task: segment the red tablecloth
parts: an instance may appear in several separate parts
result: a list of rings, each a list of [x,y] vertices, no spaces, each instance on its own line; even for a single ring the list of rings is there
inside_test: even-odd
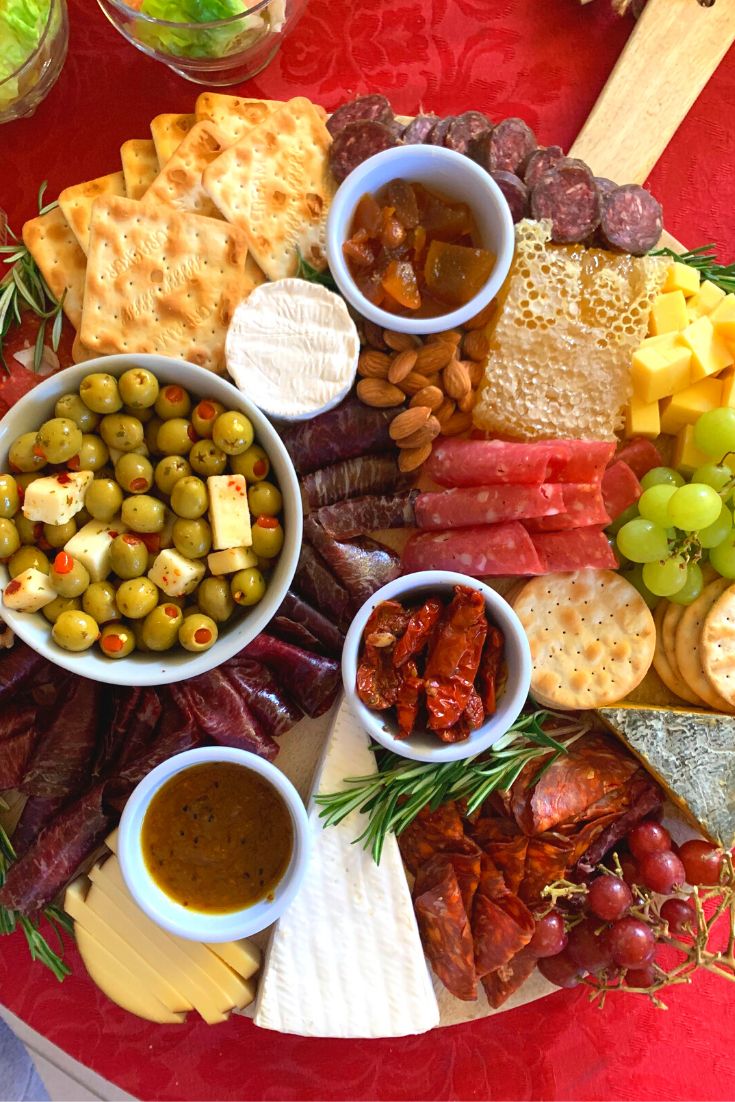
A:
[[[613,998],[603,1012],[589,1006],[581,992],[565,992],[493,1019],[400,1041],[313,1041],[264,1032],[240,1017],[214,1029],[193,1021],[181,1027],[154,1027],[116,1009],[88,982],[73,947],[68,953],[75,974],[61,986],[40,966],[30,966],[21,937],[0,939],[0,1001],[73,1056],[140,1098],[181,1099],[730,1099],[735,1091],[735,1001],[727,982],[703,975],[688,989],[674,989],[667,1014],[630,995]],[[612,15],[607,0],[580,8],[576,0],[364,0],[358,3],[313,0],[286,49],[260,77],[239,89],[245,94],[278,99],[304,93],[331,109],[352,93],[387,91],[397,111],[413,114],[419,107],[447,114],[475,106],[496,117],[518,113],[536,128],[541,141],[569,145],[586,117],[633,25]],[[71,47],[63,77],[33,119],[0,128],[0,203],[15,228],[34,213],[38,183],[48,178],[50,198],[63,186],[118,168],[118,148],[126,138],[147,136],[150,117],[164,111],[191,111],[197,89],[135,51],[113,31],[91,0],[71,0]],[[735,259],[735,150],[732,139],[732,105],[735,100],[735,54],[731,51],[651,176],[650,186],[664,203],[667,228],[690,246],[715,241],[723,258]]]

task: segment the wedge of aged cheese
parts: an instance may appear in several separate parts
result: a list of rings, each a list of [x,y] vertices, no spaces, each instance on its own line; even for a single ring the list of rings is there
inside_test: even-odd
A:
[[[34,568],[30,568],[7,583],[3,596],[3,602],[5,606],[16,611],[28,613],[37,612],[55,599],[57,595],[51,584],[47,575]]]
[[[251,525],[247,494],[247,483],[244,475],[234,474],[209,476],[206,480],[209,496],[209,518],[212,530],[212,546],[215,551],[243,547],[250,547],[252,543]]]
[[[151,568],[148,572],[148,578],[156,584],[167,596],[174,597],[182,596],[192,592],[204,576],[206,569],[205,565],[198,561],[188,559],[173,548],[166,548],[158,554]]]
[[[390,1037],[424,1032],[439,1024],[439,1012],[417,930],[408,885],[395,838],[388,836],[379,866],[361,846],[352,843],[365,827],[365,816],[353,811],[340,825],[323,829],[315,807],[309,814],[314,837],[310,864],[302,889],[277,924],[268,949],[254,1019],[258,1026],[288,1033],[327,1037]],[[327,793],[339,789],[345,777],[375,772],[375,762],[366,735],[343,702],[329,737],[316,790]]]
[[[83,508],[85,493],[94,476],[91,471],[80,471],[42,477],[31,482],[26,489],[22,508],[23,514],[29,521],[58,525],[66,524],[70,520]]]

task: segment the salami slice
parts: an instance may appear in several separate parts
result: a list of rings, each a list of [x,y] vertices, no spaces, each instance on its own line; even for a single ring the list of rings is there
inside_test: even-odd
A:
[[[444,146],[449,129],[454,120],[454,116],[448,116],[439,120],[432,129],[426,143],[438,146]]]
[[[546,569],[522,523],[516,521],[503,524],[470,527],[445,531],[420,533],[411,538],[403,551],[403,564],[405,572],[433,569],[456,570],[472,576],[499,575],[528,575],[544,573]]]
[[[435,493],[421,493],[416,504],[416,522],[419,528],[435,530],[509,521],[532,517],[543,517],[563,512],[565,508],[562,487],[558,484],[535,486],[512,485],[471,488],[457,488]]]
[[[637,501],[641,494],[641,487],[638,479],[628,464],[622,460],[617,460],[605,470],[602,481],[602,494],[606,510],[612,521],[616,519],[622,512]]]
[[[615,455],[614,459],[626,462],[638,479],[642,479],[645,474],[652,469],[662,464],[662,457],[652,442],[642,437],[628,440],[622,444]]]
[[[561,493],[565,508],[556,514],[528,520],[523,523],[529,532],[563,531],[597,525],[608,525],[611,519],[606,509],[601,489],[599,483],[551,483]]]
[[[481,982],[485,991],[490,1006],[497,1009],[530,977],[536,967],[537,958],[525,948],[510,961],[482,978]]]
[[[550,146],[535,150],[531,153],[522,169],[522,174],[524,182],[529,191],[533,188],[543,174],[565,156],[560,146]]]
[[[605,468],[611,459],[616,446],[611,442],[591,440],[566,440],[562,441],[539,442],[536,446],[540,449],[547,448],[548,461],[547,480],[553,482],[578,483],[591,483],[600,482]]]
[[[616,189],[618,186],[615,182],[608,178],[602,177],[595,177],[595,183],[601,197]]]
[[[449,438],[437,442],[425,466],[425,471],[434,481],[443,486],[461,487],[512,484],[539,485],[545,480],[548,463],[548,450],[541,450],[532,444],[525,444],[497,441],[464,440]]]
[[[663,220],[661,204],[645,189],[638,184],[628,184],[607,192],[602,197],[600,205],[600,235],[607,246],[635,256],[642,256],[656,246],[663,230]]]
[[[617,569],[618,563],[602,527],[592,526],[568,531],[536,533],[530,536],[542,566],[541,573],[569,572],[584,569]]]
[[[535,924],[533,917],[528,909],[516,895],[506,892],[492,899],[478,891],[474,900],[471,925],[474,943],[476,972],[480,978],[507,963],[527,945],[533,935]]]
[[[570,158],[563,158],[539,177],[531,192],[530,199],[531,214],[534,219],[549,219],[552,224],[552,240],[560,243],[583,242],[595,231],[600,221],[600,199],[592,172],[582,161]]]
[[[446,988],[456,997],[465,1001],[476,1000],[477,988],[472,935],[456,874],[449,861],[430,862],[425,873],[420,868],[414,888],[414,907],[424,949],[431,966]]]
[[[390,127],[394,121],[394,115],[390,102],[383,94],[371,94],[358,97],[354,100],[337,108],[325,124],[333,138],[349,124],[360,121],[371,121],[381,123]]]
[[[319,509],[315,515],[324,530],[334,539],[347,539],[362,535],[373,530],[412,527],[416,523],[415,504],[420,492],[414,490],[402,494],[359,497]]]
[[[401,137],[403,144],[425,144],[429,138],[430,134],[434,127],[439,121],[439,116],[432,114],[419,114],[404,127]]]
[[[432,811],[427,804],[416,817],[398,836],[398,843],[403,861],[410,872],[415,876],[420,867],[435,854],[461,851],[464,846],[464,831],[462,821],[456,803],[452,801],[448,801]]]
[[[281,432],[283,442],[299,474],[308,473],[337,462],[369,454],[389,452],[393,446],[387,429],[396,411],[376,409],[365,405],[357,399],[348,399],[339,406],[310,420],[292,424]]]
[[[453,119],[447,131],[444,141],[444,146],[461,154],[468,155],[472,142],[482,135],[490,132],[492,125],[485,115],[477,111],[468,111]]]
[[[514,224],[520,221],[527,215],[528,197],[528,190],[524,182],[515,174],[501,170],[491,173],[491,177],[499,187],[510,209]]]
[[[335,180],[340,183],[359,165],[374,155],[396,146],[399,140],[393,129],[382,122],[364,120],[349,123],[339,130],[329,149],[329,164]]]
[[[473,145],[472,154],[474,159],[490,173],[502,171],[517,175],[521,174],[524,166],[537,147],[536,137],[530,127],[521,118],[511,117],[501,121],[489,132],[479,137]]]

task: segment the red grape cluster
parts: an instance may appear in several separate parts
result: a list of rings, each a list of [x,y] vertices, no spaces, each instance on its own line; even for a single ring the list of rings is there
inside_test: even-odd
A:
[[[716,846],[702,840],[690,840],[675,851],[669,832],[657,822],[648,819],[631,829],[625,839],[629,853],[620,860],[617,871],[604,870],[588,883],[582,911],[555,907],[537,919],[535,932],[527,948],[538,958],[538,969],[544,977],[559,987],[574,988],[588,975],[613,981],[623,978],[628,987],[648,989],[656,982],[654,960],[659,944],[667,935],[690,936],[696,927],[696,910],[692,896],[672,895],[686,884],[711,886],[719,884],[725,856]],[[646,906],[651,894],[671,896],[659,905]],[[570,899],[579,899],[578,888]],[[648,889],[647,896],[640,894],[639,889]]]

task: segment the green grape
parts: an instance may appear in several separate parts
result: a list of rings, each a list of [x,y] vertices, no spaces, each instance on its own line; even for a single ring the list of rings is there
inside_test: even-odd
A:
[[[735,579],[735,531],[731,531],[720,544],[710,549],[709,559],[710,563],[721,576],[730,579]]]
[[[726,406],[703,413],[694,424],[694,440],[696,447],[709,456],[720,458],[735,450],[735,410]]]
[[[618,546],[617,541],[613,538],[608,536],[608,542],[610,545],[618,564],[618,568],[626,567],[631,562],[622,552]]]
[[[661,466],[650,469],[641,479],[640,483],[643,490],[648,489],[655,485],[664,484],[669,484],[675,486],[680,486],[684,485],[685,481],[684,477],[677,471],[671,468]]]
[[[628,580],[640,594],[649,608],[654,609],[661,599],[650,591],[643,580],[642,571],[642,566],[638,565],[631,570],[623,572],[621,576]]]
[[[670,596],[680,590],[685,585],[687,578],[687,566],[685,561],[680,555],[669,559],[645,563],[642,568],[642,578],[644,583],[651,592],[658,596]]]
[[[715,547],[721,543],[732,529],[733,525],[733,519],[730,511],[723,503],[719,516],[713,523],[702,529],[697,533],[699,541],[702,547],[707,548],[711,548]]]
[[[670,520],[676,527],[686,531],[697,531],[708,526],[716,521],[720,514],[722,502],[716,490],[710,486],[697,483],[691,483],[677,489],[669,502],[668,510]]]
[[[634,503],[627,508],[608,526],[607,531],[610,536],[615,536],[624,525],[639,515],[637,505]]]
[[[650,521],[665,528],[670,524],[670,518],[668,512],[668,505],[671,498],[677,491],[677,487],[668,483],[659,483],[645,490],[638,501],[638,509],[641,516]]]
[[[683,587],[674,594],[670,595],[670,600],[675,603],[683,605],[691,604],[702,592],[703,584],[703,576],[701,568],[698,563],[689,563],[687,570],[687,576]]]
[[[649,562],[666,558],[668,554],[668,542],[665,530],[649,520],[639,517],[625,524],[617,535],[617,544],[623,554],[632,561],[638,563]]]
[[[712,487],[719,492],[723,489],[726,484],[731,481],[733,477],[733,472],[726,465],[704,464],[696,469],[693,474],[691,480],[694,483],[700,483],[708,485]]]

